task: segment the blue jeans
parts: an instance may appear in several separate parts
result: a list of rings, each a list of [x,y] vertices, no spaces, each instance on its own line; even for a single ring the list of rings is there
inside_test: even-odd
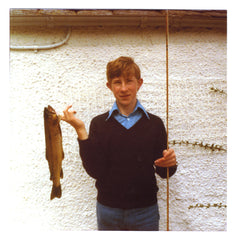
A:
[[[137,230],[146,231],[159,231],[159,218],[160,220],[158,205],[156,204],[145,208],[125,209],[113,208],[105,206],[97,202],[97,218],[98,230],[124,230],[139,231]]]

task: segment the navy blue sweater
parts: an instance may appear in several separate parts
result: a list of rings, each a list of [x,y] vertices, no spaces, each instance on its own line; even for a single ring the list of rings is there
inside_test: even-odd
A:
[[[166,148],[166,133],[164,125],[160,118],[149,113],[150,120],[144,116],[130,129],[125,128],[112,117],[107,120],[108,112],[95,117],[92,121],[90,126],[89,137],[87,140],[79,140],[80,153],[84,168],[90,176],[96,179],[96,187],[98,190],[97,200],[102,204],[111,207],[126,209],[145,207],[149,206],[157,202],[157,194],[158,188],[156,183],[155,172],[159,174],[162,178],[166,178],[167,168],[157,167],[153,166],[155,160],[162,157],[162,153]],[[170,177],[176,172],[177,166],[170,167]]]

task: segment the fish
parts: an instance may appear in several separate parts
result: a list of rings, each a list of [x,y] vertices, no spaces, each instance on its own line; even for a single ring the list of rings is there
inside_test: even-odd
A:
[[[56,112],[52,106],[48,105],[49,106],[44,108],[44,123],[45,137],[46,153],[45,157],[48,162],[50,174],[50,179],[53,183],[50,199],[54,199],[56,197],[61,199],[62,193],[60,179],[61,178],[63,178],[62,162],[64,158],[64,154],[62,140],[62,134],[60,125],[60,121],[61,117]]]

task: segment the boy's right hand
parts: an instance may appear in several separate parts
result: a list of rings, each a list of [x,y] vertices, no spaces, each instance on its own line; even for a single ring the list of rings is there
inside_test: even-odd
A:
[[[62,120],[68,123],[73,127],[74,127],[77,133],[80,140],[84,140],[88,138],[88,135],[86,131],[84,122],[79,119],[75,117],[76,111],[69,111],[69,110],[72,106],[73,105],[68,105],[64,111],[63,110],[64,115],[61,115],[61,120]]]

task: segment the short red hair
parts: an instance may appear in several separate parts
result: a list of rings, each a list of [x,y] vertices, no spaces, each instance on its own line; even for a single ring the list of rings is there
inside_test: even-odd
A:
[[[141,74],[140,69],[138,66],[131,57],[127,57],[121,56],[115,60],[111,61],[107,64],[107,73],[106,71],[107,77],[107,81],[110,83],[112,79],[116,78],[114,77],[119,77],[122,75],[126,75],[126,76],[130,75],[134,75],[138,81],[141,77]]]

